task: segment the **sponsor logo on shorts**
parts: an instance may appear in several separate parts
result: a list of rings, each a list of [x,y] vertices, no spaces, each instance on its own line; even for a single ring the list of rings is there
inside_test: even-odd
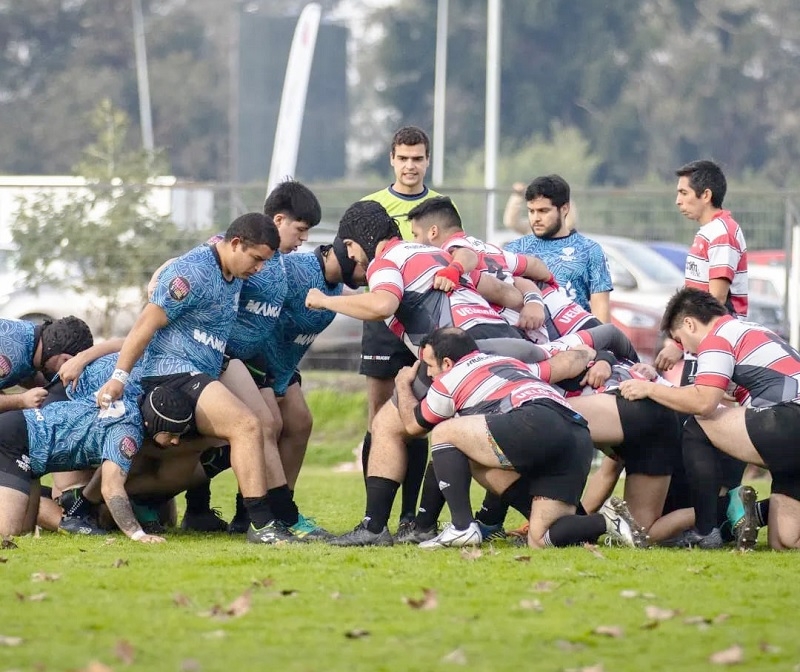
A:
[[[15,461],[20,470],[26,473],[30,473],[31,469],[30,459],[28,455],[23,455]]]
[[[4,355],[0,355],[0,379],[6,378],[11,373],[12,369],[12,365],[10,359]]]
[[[138,445],[134,438],[130,436],[126,436],[121,440],[119,449],[121,454],[126,458],[131,459],[137,453],[138,449]]]
[[[176,301],[180,301],[186,298],[190,292],[191,286],[187,278],[181,277],[179,276],[172,279],[169,284],[168,290],[171,297]]]

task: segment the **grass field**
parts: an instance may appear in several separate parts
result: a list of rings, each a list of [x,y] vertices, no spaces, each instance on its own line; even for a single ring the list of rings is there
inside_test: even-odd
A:
[[[707,670],[725,666],[711,661],[714,655],[750,670],[800,670],[800,643],[795,630],[797,555],[772,553],[762,544],[752,553],[582,548],[534,552],[501,542],[468,555],[454,550],[427,552],[415,548],[341,549],[318,544],[283,547],[257,547],[226,535],[192,535],[173,531],[164,545],[142,546],[117,535],[75,538],[48,534],[17,539],[18,549],[0,549],[0,670],[130,670],[213,671],[262,670],[289,671],[454,670]],[[363,481],[358,473],[335,473],[327,467],[311,466],[303,472],[296,493],[301,509],[338,533],[355,525],[363,511]],[[232,513],[235,484],[230,472],[214,481],[213,502],[228,518]],[[316,465],[335,461],[321,447],[326,441],[312,445],[309,460]],[[333,418],[319,412],[318,425],[323,430],[345,413],[330,401]],[[354,406],[350,393],[340,386],[341,403]],[[348,428],[349,444],[361,429]]]

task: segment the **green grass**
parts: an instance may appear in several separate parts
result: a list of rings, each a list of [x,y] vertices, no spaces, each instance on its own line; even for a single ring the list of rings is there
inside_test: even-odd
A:
[[[80,670],[96,659],[116,670],[421,670],[557,670],[602,664],[605,670],[708,670],[710,655],[738,643],[744,650],[744,669],[792,669],[800,660],[795,621],[797,555],[772,553],[762,546],[753,553],[615,549],[600,547],[601,557],[584,548],[533,552],[503,544],[484,548],[481,557],[466,560],[459,551],[425,552],[415,548],[339,549],[316,544],[293,547],[254,547],[237,538],[170,533],[165,545],[144,547],[116,535],[106,538],[69,538],[48,534],[18,539],[19,548],[0,552],[0,635],[24,639],[18,646],[0,646],[0,670]],[[300,508],[339,533],[357,522],[363,510],[362,477],[316,468],[303,472],[297,491]],[[225,473],[214,484],[214,503],[231,515],[235,481]],[[239,617],[212,618],[202,613],[229,605],[249,589],[250,610]],[[422,598],[425,587],[436,591],[436,607],[416,610],[403,601]],[[649,605],[674,612],[666,621],[653,621],[644,611]],[[601,625],[621,628],[620,637],[592,634]],[[34,573],[58,574],[56,581],[33,581]],[[684,621],[697,616],[714,621],[701,627]],[[368,631],[365,637],[349,638],[355,631]],[[623,598],[622,591],[636,591],[637,597]],[[27,598],[45,592],[42,602]]]
[[[600,557],[585,548],[533,552],[498,542],[470,560],[457,551],[425,552],[415,548],[339,549],[316,544],[297,547],[256,547],[226,535],[193,535],[172,531],[165,545],[143,546],[116,534],[105,538],[70,538],[49,534],[18,539],[18,549],[0,550],[0,670],[119,670],[231,672],[241,670],[311,671],[434,670],[555,670],[588,668],[602,663],[603,670],[705,670],[713,667],[708,656],[737,644],[743,648],[743,669],[790,670],[800,662],[800,648],[795,629],[797,555],[771,553],[762,543],[754,553],[650,550],[642,551],[600,547]],[[363,512],[363,481],[359,473],[336,473],[320,466],[353,459],[352,450],[361,439],[366,420],[363,380],[353,374],[304,372],[304,384],[315,419],[315,429],[296,493],[302,511],[337,533],[355,526]],[[228,519],[233,513],[235,482],[229,471],[213,482],[213,502]],[[249,610],[239,616],[211,617],[203,612],[222,611],[249,590]],[[414,609],[404,600],[421,600],[424,588],[436,591],[434,608]],[[646,607],[659,607],[666,620],[656,621],[646,614]],[[2,636],[23,638],[18,646],[2,645]],[[59,575],[55,581],[34,581],[36,573]],[[604,625],[617,637],[593,633]],[[518,515],[506,522],[512,527],[522,521]],[[93,660],[109,667],[88,667]],[[698,627],[691,617],[706,619]],[[29,598],[45,593],[41,602]]]

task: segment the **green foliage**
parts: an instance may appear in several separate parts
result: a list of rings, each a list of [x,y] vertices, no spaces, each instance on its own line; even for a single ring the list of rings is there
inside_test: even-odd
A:
[[[76,174],[86,179],[86,186],[70,189],[68,193],[44,190],[36,197],[22,200],[16,220],[12,223],[12,237],[18,249],[17,266],[25,272],[28,286],[34,288],[42,284],[55,284],[81,291],[90,290],[105,299],[106,326],[120,305],[122,293],[131,288],[144,288],[153,270],[153,250],[157,249],[161,258],[168,258],[183,249],[178,230],[168,218],[158,214],[149,199],[154,179],[164,167],[158,154],[127,150],[126,142],[129,125],[125,114],[104,99],[93,114],[93,125],[97,134],[96,141],[86,149],[84,158],[75,168]]]
[[[506,187],[517,181],[528,183],[536,176],[544,174],[557,173],[565,177],[573,188],[588,186],[595,171],[601,162],[599,158],[591,153],[590,144],[577,128],[565,128],[555,122],[549,133],[549,139],[540,134],[534,135],[525,142],[514,144],[507,142],[498,159],[497,173],[499,187]],[[465,160],[455,160],[453,167],[455,172],[459,166],[463,166],[460,178],[454,177],[454,181],[468,187],[482,186],[484,166],[483,149],[473,153]]]

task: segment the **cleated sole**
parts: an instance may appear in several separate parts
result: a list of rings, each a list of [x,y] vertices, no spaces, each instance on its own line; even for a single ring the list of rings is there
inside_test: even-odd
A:
[[[756,492],[752,487],[746,486],[740,491],[740,496],[744,509],[744,516],[734,529],[737,550],[751,550],[755,547],[757,540],[759,531],[755,507],[756,505]]]

